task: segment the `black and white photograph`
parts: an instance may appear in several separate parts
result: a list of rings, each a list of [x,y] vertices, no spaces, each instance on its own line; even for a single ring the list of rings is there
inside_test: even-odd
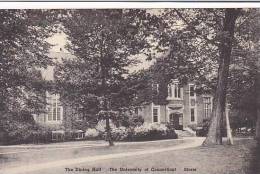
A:
[[[0,174],[7,174],[260,174],[260,13],[260,8],[238,4],[238,6],[213,6],[191,2],[181,5],[177,3],[147,3],[143,2],[121,6],[111,5],[107,2],[100,2],[95,6],[77,2],[77,6],[69,6],[64,2],[56,2],[55,6],[42,2],[36,6],[8,6],[4,5],[0,10]]]

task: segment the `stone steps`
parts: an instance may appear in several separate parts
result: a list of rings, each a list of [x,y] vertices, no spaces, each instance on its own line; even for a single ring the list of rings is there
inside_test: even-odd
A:
[[[197,135],[195,134],[194,133],[187,130],[175,130],[175,131],[178,135],[178,137],[194,137]]]

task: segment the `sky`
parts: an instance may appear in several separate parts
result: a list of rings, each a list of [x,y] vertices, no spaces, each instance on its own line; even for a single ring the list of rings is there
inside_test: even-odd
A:
[[[47,39],[48,42],[54,46],[50,49],[50,55],[54,55],[62,51],[64,53],[69,53],[65,48],[65,46],[67,42],[67,38],[65,33],[61,32],[62,33],[58,33]],[[147,61],[145,56],[143,55],[141,55],[137,57],[140,61],[141,62],[136,65],[130,66],[129,68],[129,72],[131,73],[142,69],[146,69],[150,67],[155,61],[156,60],[148,61]],[[53,80],[53,71],[54,67],[49,66],[48,68],[42,71],[44,79],[49,80]]]

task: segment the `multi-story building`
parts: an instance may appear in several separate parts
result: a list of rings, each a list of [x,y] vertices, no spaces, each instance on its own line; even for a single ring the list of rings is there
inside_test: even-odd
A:
[[[180,85],[178,80],[172,80],[168,85],[168,94],[166,99],[168,104],[154,104],[154,102],[150,102],[150,103],[138,109],[138,115],[142,116],[145,122],[152,123],[172,123],[176,129],[181,129],[186,128],[190,126],[195,127],[199,124],[203,122],[204,119],[208,119],[212,110],[213,99],[212,95],[207,95],[203,94],[199,95],[196,92],[196,87],[194,83],[189,83],[185,85]],[[159,93],[159,84],[155,84],[157,93]]]
[[[162,89],[168,90],[166,100],[162,105],[160,102],[151,102],[143,106],[136,110],[136,112],[138,115],[143,117],[145,122],[150,123],[173,123],[176,129],[181,129],[186,128],[190,126],[195,127],[199,124],[203,122],[204,119],[208,119],[210,115],[212,108],[213,99],[212,95],[198,94],[196,92],[196,86],[194,83],[190,82],[185,85],[181,85],[178,80],[171,80],[167,87]],[[46,113],[40,114],[34,117],[36,121],[41,124],[59,128],[64,128],[81,129],[75,123],[84,121],[83,120],[82,114],[81,117],[77,111],[78,108],[70,105],[65,105],[64,100],[62,103],[61,100],[60,95],[46,92],[46,99],[47,103],[46,108]],[[61,52],[56,53],[51,53],[51,57],[55,57],[56,59],[60,59],[62,57],[68,57],[71,55]],[[160,93],[162,88],[159,87],[159,84],[153,83],[153,89],[155,89],[155,92]],[[52,80],[53,78],[53,69],[45,75]]]

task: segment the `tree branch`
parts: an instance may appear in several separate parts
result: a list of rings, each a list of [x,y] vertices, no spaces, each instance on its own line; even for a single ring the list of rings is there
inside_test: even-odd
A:
[[[193,29],[196,33],[196,35],[200,36],[205,40],[210,43],[217,46],[217,43],[214,42],[214,40],[209,39],[198,30],[194,27],[196,26],[191,25],[183,16],[177,9],[173,9],[176,13],[181,19],[184,23]]]

